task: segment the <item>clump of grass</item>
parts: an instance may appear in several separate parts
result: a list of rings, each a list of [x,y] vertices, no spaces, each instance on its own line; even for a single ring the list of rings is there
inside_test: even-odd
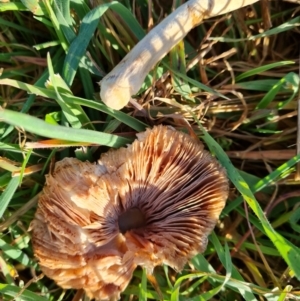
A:
[[[122,300],[160,300],[160,293],[164,300],[278,300],[299,299],[300,260],[299,241],[299,188],[299,156],[297,149],[299,75],[298,36],[297,28],[300,18],[296,5],[282,1],[272,2],[266,7],[259,4],[206,22],[192,31],[148,76],[136,99],[144,110],[129,106],[121,112],[110,109],[99,101],[97,82],[120,61],[135,43],[143,37],[153,24],[157,24],[170,10],[171,2],[159,5],[150,1],[124,2],[93,1],[95,9],[91,7],[89,1],[24,1],[0,2],[0,74],[0,97],[2,108],[0,112],[1,151],[0,168],[0,184],[3,192],[0,197],[0,300],[77,300],[84,297],[81,292],[65,291],[43,276],[34,258],[27,229],[34,215],[36,203],[51,162],[67,156],[75,156],[83,160],[96,160],[107,147],[119,147],[133,141],[135,133],[155,124],[163,123],[192,132],[199,136],[227,169],[232,183],[231,195],[205,253],[195,257],[180,275],[165,267],[158,268],[155,273],[159,289],[147,282],[145,271],[137,270],[131,283],[122,296]]]

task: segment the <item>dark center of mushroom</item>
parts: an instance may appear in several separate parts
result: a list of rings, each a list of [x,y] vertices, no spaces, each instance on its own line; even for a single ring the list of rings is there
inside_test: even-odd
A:
[[[140,228],[146,225],[146,220],[142,212],[137,208],[130,208],[119,216],[118,221],[118,225],[121,233],[123,234],[127,231]]]

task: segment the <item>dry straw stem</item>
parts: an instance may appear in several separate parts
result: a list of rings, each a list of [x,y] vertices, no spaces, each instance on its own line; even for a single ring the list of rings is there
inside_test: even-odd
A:
[[[140,41],[123,59],[110,73],[106,75],[100,83],[101,88],[100,95],[103,102],[108,106],[117,110],[121,109],[128,104],[132,95],[136,94],[142,85],[145,78],[148,73],[155,65],[160,60],[179,42],[187,35],[190,30],[201,23],[203,19],[217,16],[257,2],[258,0],[191,0],[182,5],[166,18],[157,26],[148,33],[145,38]]]
[[[170,127],[159,126],[137,135],[138,139],[130,146],[103,154],[97,165],[89,162],[82,162],[74,158],[66,158],[55,165],[55,169],[46,177],[46,184],[39,199],[37,212],[31,225],[34,251],[44,274],[53,279],[64,288],[84,289],[89,297],[99,300],[117,300],[130,281],[134,270],[138,265],[146,268],[148,273],[152,273],[155,266],[166,264],[179,271],[190,258],[206,249],[207,237],[213,229],[225,204],[228,194],[228,180],[225,170],[203,147],[199,141]]]

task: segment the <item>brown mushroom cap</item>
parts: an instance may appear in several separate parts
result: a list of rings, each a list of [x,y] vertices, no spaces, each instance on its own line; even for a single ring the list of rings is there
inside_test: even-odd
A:
[[[33,232],[32,239],[35,254],[39,260],[42,271],[64,288],[84,289],[89,297],[104,300],[118,299],[121,293],[127,286],[137,265],[145,267],[150,274],[157,265],[166,264],[179,271],[191,257],[206,249],[207,237],[213,229],[224,206],[228,195],[228,182],[225,170],[220,165],[203,147],[201,143],[187,135],[165,126],[158,126],[137,135],[138,139],[130,146],[103,154],[97,165],[71,158],[67,158],[57,163],[53,173],[47,176],[46,185],[39,200],[38,207],[32,226]]]

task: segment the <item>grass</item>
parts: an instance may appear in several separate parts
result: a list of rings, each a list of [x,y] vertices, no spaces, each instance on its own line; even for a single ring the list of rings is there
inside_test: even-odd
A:
[[[109,147],[117,148],[133,141],[136,133],[156,124],[169,124],[179,129],[193,131],[226,168],[232,184],[229,200],[204,254],[197,254],[180,274],[164,266],[154,271],[160,290],[153,288],[144,271],[137,268],[131,283],[122,295],[122,300],[160,300],[159,290],[164,300],[300,300],[300,253],[299,218],[300,192],[299,188],[300,162],[298,130],[299,72],[299,28],[300,18],[297,5],[282,1],[270,2],[268,9],[258,5],[207,21],[195,29],[160,62],[148,76],[136,99],[145,109],[140,112],[130,105],[122,111],[113,111],[99,101],[99,80],[120,61],[133,45],[145,35],[152,23],[157,24],[163,15],[169,13],[172,1],[148,6],[153,2],[142,0],[134,2],[125,0],[117,2],[94,1],[101,5],[92,11],[87,0],[22,1],[2,1],[0,5],[0,97],[2,108],[0,112],[1,153],[0,164],[0,185],[3,192],[0,197],[0,300],[88,300],[81,292],[65,291],[43,276],[33,255],[28,228],[51,161],[70,156],[93,161]]]

